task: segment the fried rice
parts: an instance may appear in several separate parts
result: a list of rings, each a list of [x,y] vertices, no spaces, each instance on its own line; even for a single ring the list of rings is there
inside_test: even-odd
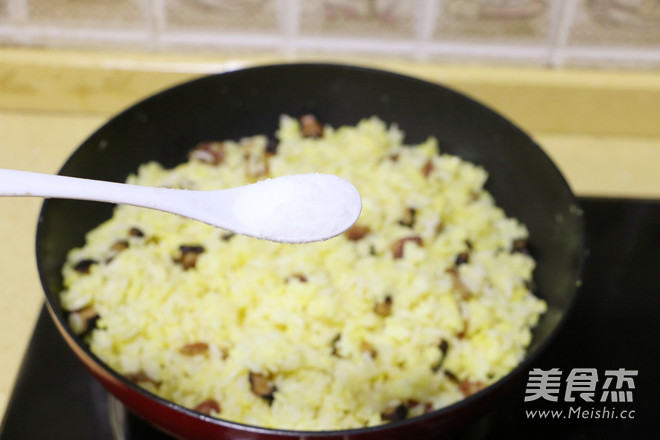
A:
[[[507,215],[484,188],[488,173],[478,166],[439,151],[437,142],[433,137],[418,145],[405,145],[403,131],[374,117],[344,127],[323,126],[313,119],[282,117],[277,134],[202,143],[192,150],[188,161],[169,170],[154,162],[142,165],[127,181],[134,184],[205,190],[233,187],[276,176],[313,172],[335,174],[352,182],[361,193],[364,208],[355,226],[336,238],[313,244],[279,244],[241,236],[175,215],[124,205],[117,206],[111,219],[89,232],[84,246],[71,250],[63,270],[64,284],[61,300],[72,327],[105,364],[154,394],[181,405],[220,418],[263,427],[308,430],[332,430],[372,426],[414,416],[449,405],[497,381],[519,364],[531,339],[531,330],[547,307],[530,289],[535,262],[526,250],[527,227]]]

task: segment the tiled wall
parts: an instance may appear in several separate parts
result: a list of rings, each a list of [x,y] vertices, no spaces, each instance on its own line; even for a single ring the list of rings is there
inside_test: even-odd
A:
[[[555,66],[576,65],[649,68],[660,69],[660,0],[0,0],[0,44],[11,45],[88,48],[107,48],[166,52],[170,51],[227,52],[276,52],[284,55],[334,53],[389,55],[417,60],[444,60],[518,63]]]

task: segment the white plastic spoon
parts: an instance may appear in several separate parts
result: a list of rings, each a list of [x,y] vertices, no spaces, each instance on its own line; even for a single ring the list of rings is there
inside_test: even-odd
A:
[[[315,173],[283,176],[235,188],[207,191],[198,191],[162,188],[125,184],[21,171],[0,169],[0,196],[25,196],[87,200],[134,205],[181,215],[239,234],[283,243],[300,243],[324,240],[336,236],[350,227],[357,219],[361,211],[361,198],[356,188],[344,179],[333,175]]]

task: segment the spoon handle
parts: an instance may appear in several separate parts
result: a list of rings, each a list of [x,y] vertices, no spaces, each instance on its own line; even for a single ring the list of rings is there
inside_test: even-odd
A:
[[[158,188],[101,181],[57,175],[51,175],[25,171],[0,169],[0,196],[40,197],[47,198],[61,198],[129,204],[139,206],[154,208],[161,205],[163,197],[169,192],[176,191],[163,188]]]

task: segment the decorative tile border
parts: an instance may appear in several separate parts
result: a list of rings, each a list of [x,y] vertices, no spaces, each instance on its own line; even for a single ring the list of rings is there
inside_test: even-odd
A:
[[[306,0],[0,0],[0,44],[19,46],[42,46],[66,48],[103,48],[158,52],[238,53],[243,54],[267,51],[280,55],[320,53],[380,55],[388,54],[413,60],[513,63],[557,67],[569,65],[660,69],[660,0]]]

